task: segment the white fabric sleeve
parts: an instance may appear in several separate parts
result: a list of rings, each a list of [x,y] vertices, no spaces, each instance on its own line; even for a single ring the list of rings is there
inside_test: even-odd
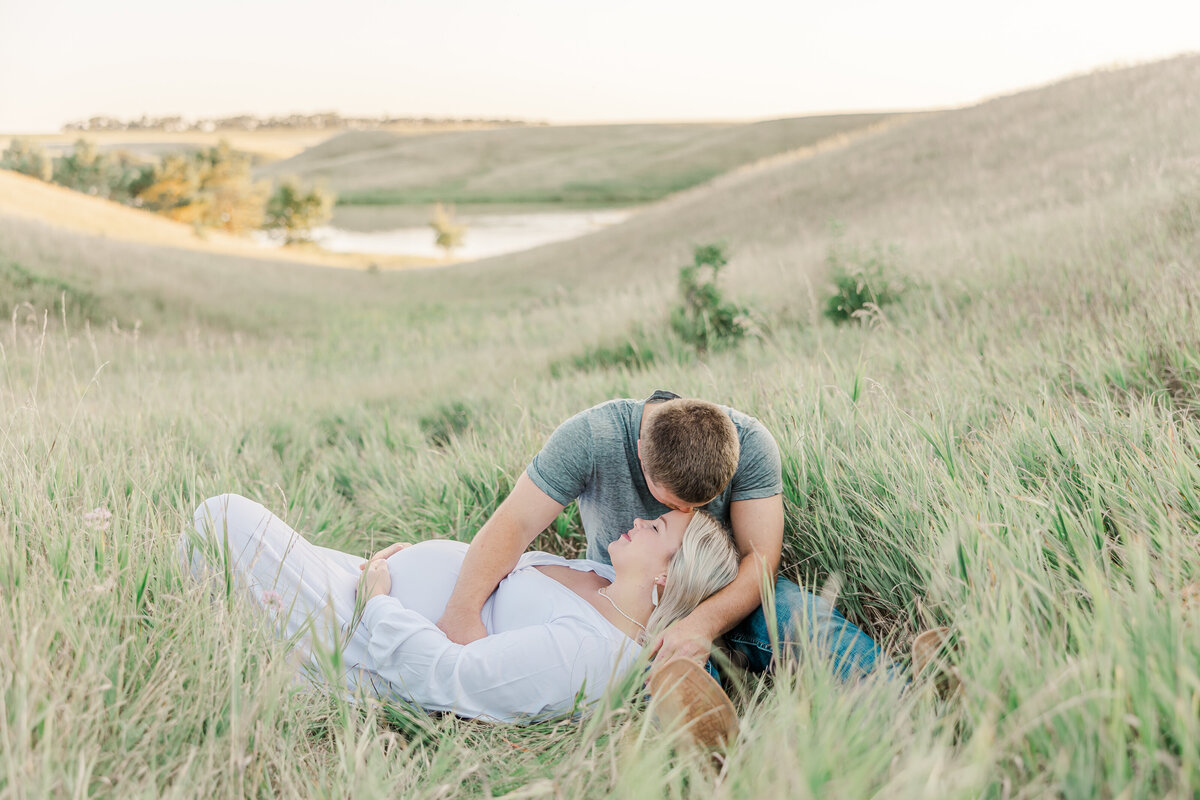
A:
[[[608,686],[621,654],[612,640],[597,634],[579,621],[567,618],[493,634],[463,646],[450,641],[432,621],[409,609],[393,596],[379,595],[366,602],[363,619],[368,635],[369,667],[391,683],[404,696],[428,710],[449,711],[465,717],[484,717],[506,722],[519,722],[571,711],[582,688],[585,704],[597,700]]]

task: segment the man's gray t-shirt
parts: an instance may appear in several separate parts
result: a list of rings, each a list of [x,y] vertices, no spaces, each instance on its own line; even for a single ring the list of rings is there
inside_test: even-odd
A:
[[[671,510],[654,498],[647,488],[637,452],[637,443],[645,404],[679,397],[666,391],[657,391],[647,400],[620,399],[609,401],[580,412],[559,425],[525,471],[542,491],[564,506],[577,499],[588,542],[587,558],[609,564],[608,545],[631,527],[635,518],[654,519]],[[771,434],[755,418],[722,405],[737,429],[740,446],[738,465],[734,477],[718,497],[701,508],[728,524],[731,502],[771,497],[782,492],[781,464],[778,448]]]

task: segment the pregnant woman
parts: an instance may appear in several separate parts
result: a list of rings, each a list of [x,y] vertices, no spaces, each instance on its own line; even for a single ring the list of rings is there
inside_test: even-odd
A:
[[[180,547],[194,576],[228,575],[277,618],[279,634],[307,645],[310,663],[317,664],[313,646],[341,650],[347,689],[363,689],[384,699],[405,699],[430,710],[507,722],[524,722],[573,710],[579,697],[588,705],[633,667],[644,642],[734,579],[739,557],[731,537],[719,522],[704,513],[670,512],[655,520],[636,520],[631,529],[608,545],[612,566],[589,560],[571,560],[541,552],[526,552],[488,600],[482,613],[488,636],[463,646],[450,641],[435,624],[452,593],[467,547],[465,543],[437,540],[389,548],[373,561],[312,544],[260,504],[233,494],[205,500],[194,516],[197,535],[186,533]]]

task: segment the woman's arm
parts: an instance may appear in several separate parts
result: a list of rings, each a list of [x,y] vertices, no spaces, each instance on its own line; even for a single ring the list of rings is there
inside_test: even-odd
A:
[[[413,543],[405,542],[400,542],[392,545],[377,552],[370,557],[369,561],[359,566],[359,570],[365,570],[370,562],[381,559],[385,560],[391,556],[411,546]]]
[[[453,642],[431,621],[404,606],[398,599],[384,594],[369,599],[362,618],[368,634],[369,667],[389,681],[407,698],[427,709],[452,712],[467,717],[485,717],[509,723],[571,711],[580,695],[588,704],[599,698],[614,677],[614,671],[624,672],[637,653],[632,641],[624,653],[613,640],[569,618],[494,634],[462,646]]]

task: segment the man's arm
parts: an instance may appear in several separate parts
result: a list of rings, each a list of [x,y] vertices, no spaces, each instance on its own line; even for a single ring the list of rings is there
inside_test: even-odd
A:
[[[761,605],[765,569],[772,584],[781,558],[784,520],[782,494],[767,498],[737,501],[730,504],[730,516],[735,541],[741,555],[737,576],[730,584],[698,606],[691,614],[670,626],[661,639],[652,669],[657,668],[678,657],[688,658],[703,663],[708,657],[714,639],[732,628]]]
[[[437,624],[450,640],[458,644],[467,644],[488,635],[481,618],[482,607],[499,583],[515,566],[519,558],[537,535],[553,522],[564,506],[548,496],[523,472],[517,481],[512,491],[482,527],[471,543],[461,568],[455,587],[444,612]]]

